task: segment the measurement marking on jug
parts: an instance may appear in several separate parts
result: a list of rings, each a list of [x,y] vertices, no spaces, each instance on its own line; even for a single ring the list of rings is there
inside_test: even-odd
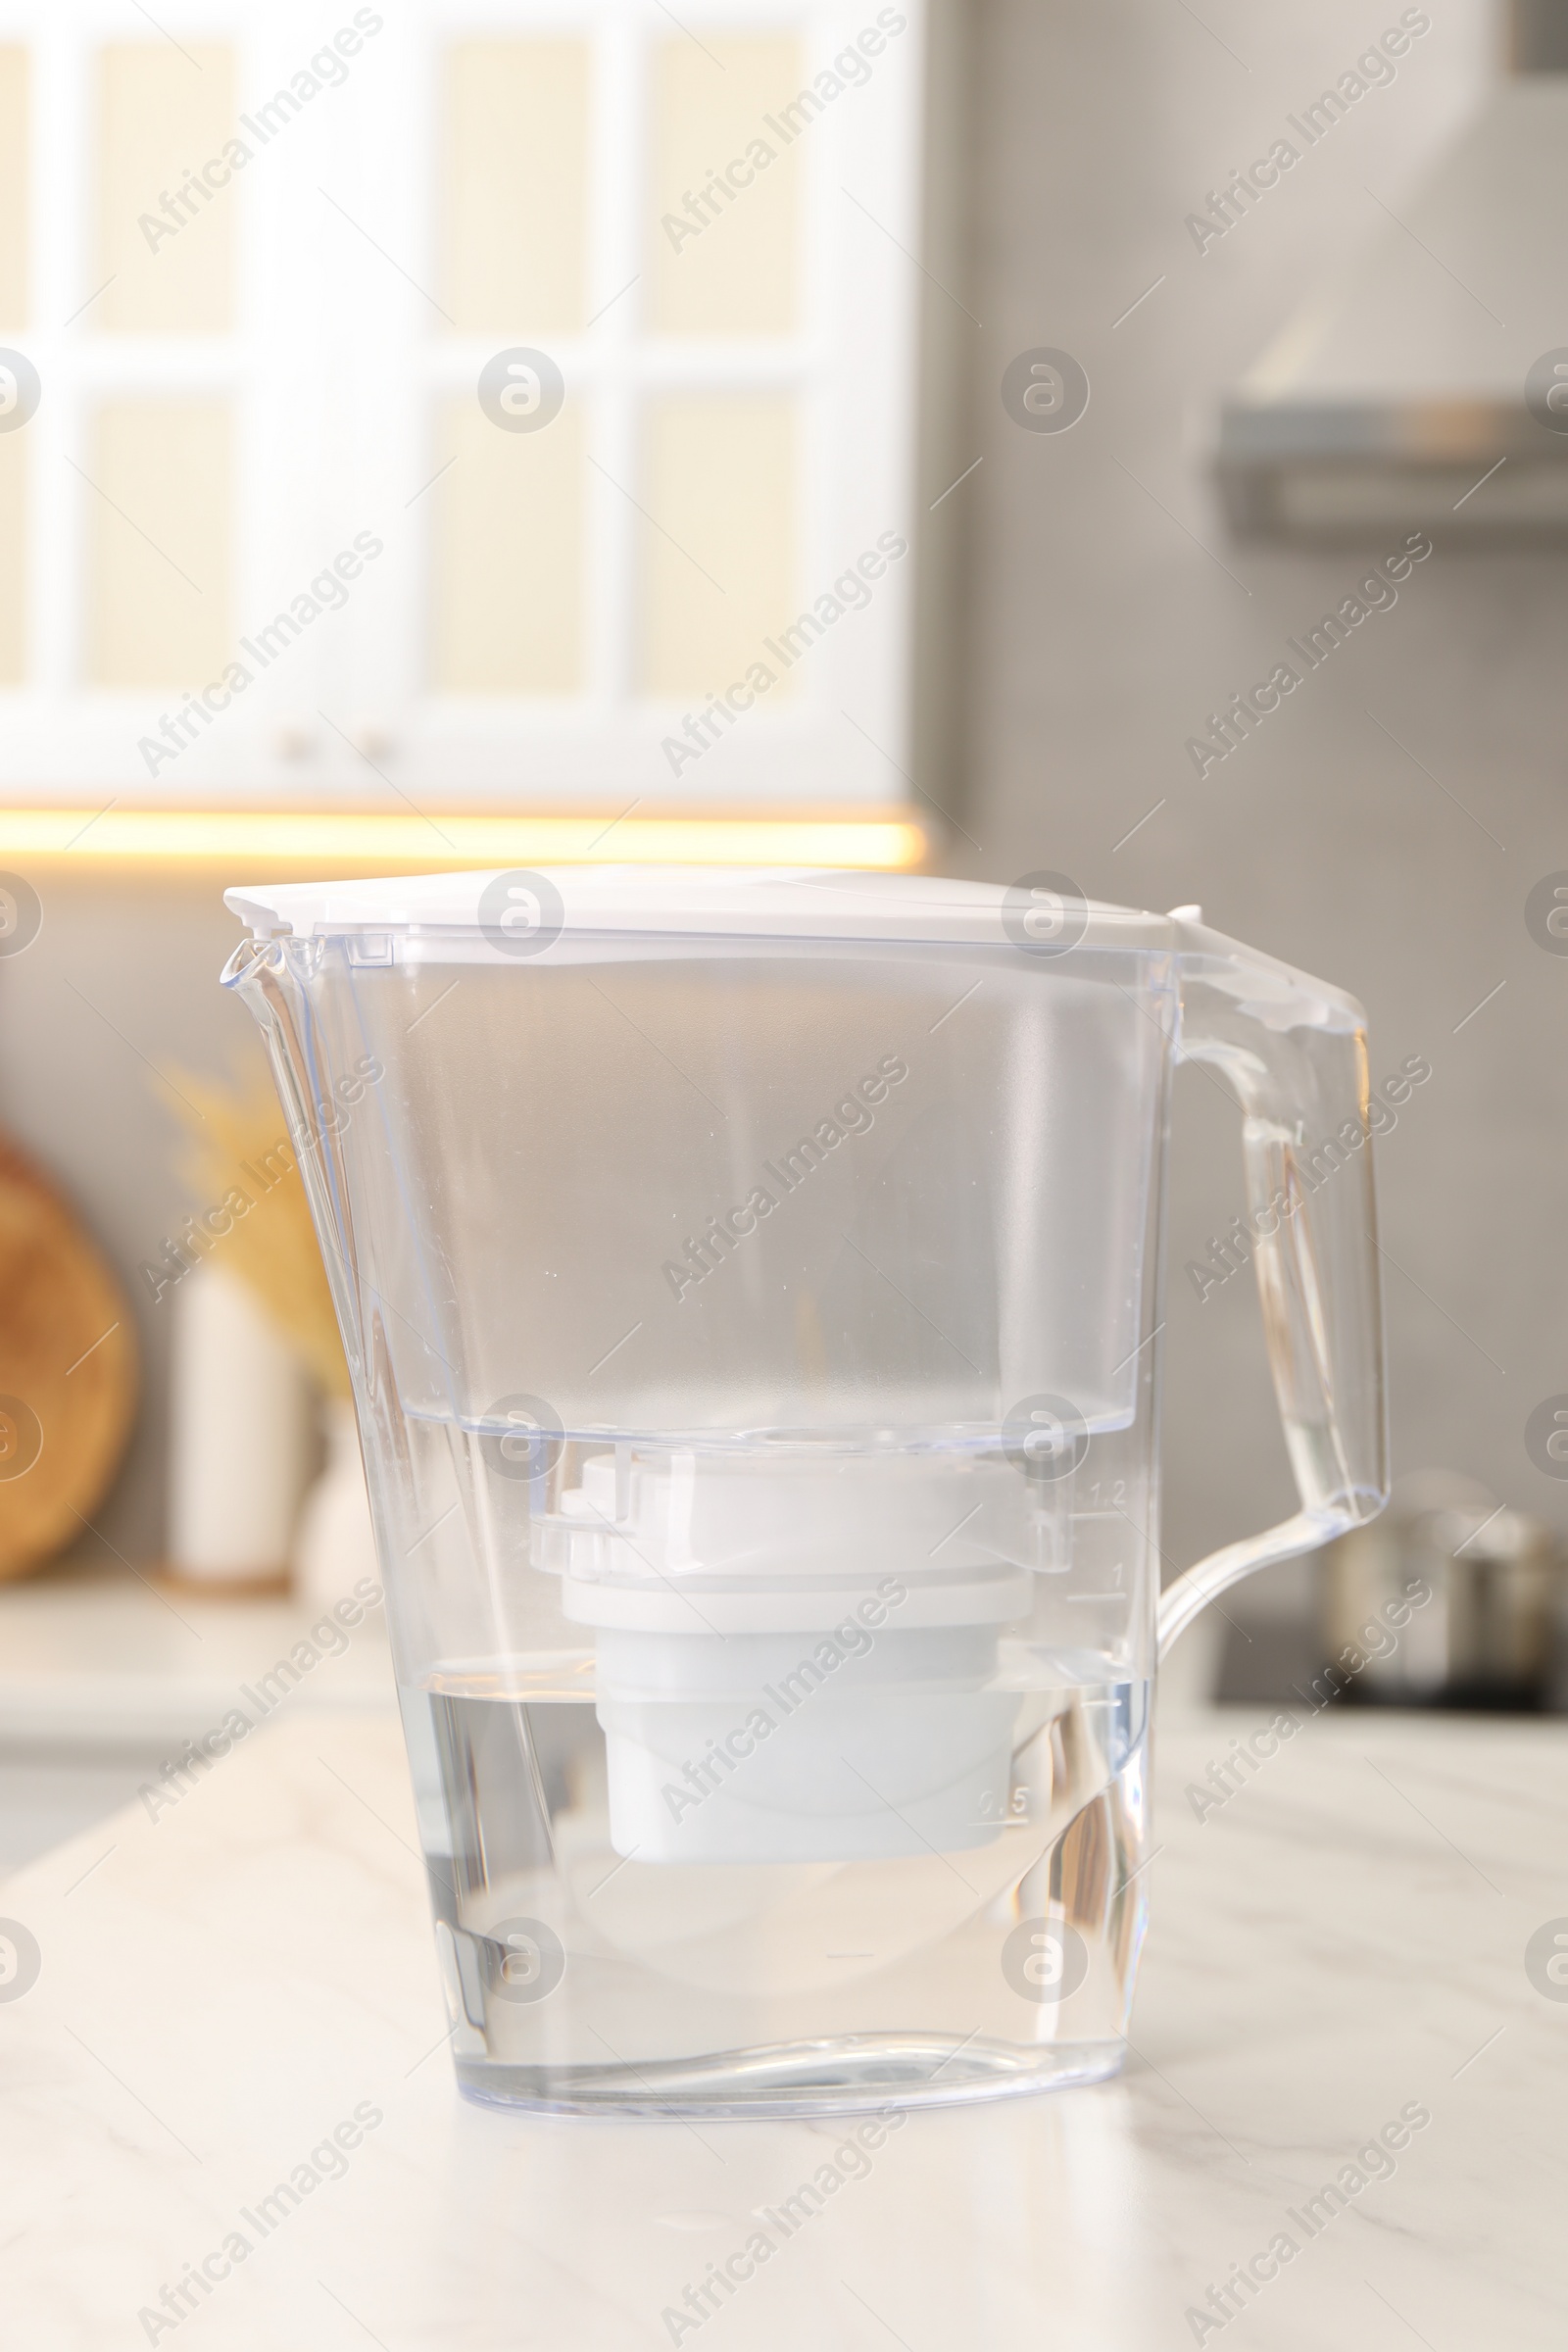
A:
[[[592,1378],[611,1358],[621,1348],[644,1326],[641,1318],[591,1367],[586,1377]]]
[[[1169,1556],[1148,1532],[1141,1529],[1126,1511],[1116,1505],[1115,1512],[1142,1542],[1156,1551],[1161,1561],[1174,1568]]]

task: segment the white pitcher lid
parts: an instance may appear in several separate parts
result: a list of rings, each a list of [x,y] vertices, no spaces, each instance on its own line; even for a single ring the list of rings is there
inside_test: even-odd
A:
[[[1021,945],[1050,950],[1053,944],[1170,949],[1177,929],[1168,917],[1088,900],[1065,873],[1035,873],[1007,886],[958,879],[817,869],[769,869],[692,866],[570,865],[518,871],[448,872],[381,879],[241,886],[225,892],[225,905],[260,937],[318,937],[364,932],[486,931],[511,890],[534,892],[556,932],[642,934]]]

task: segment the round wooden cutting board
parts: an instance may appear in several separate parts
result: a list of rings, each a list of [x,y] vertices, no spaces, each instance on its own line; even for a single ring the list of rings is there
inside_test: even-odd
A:
[[[0,1578],[18,1577],[47,1560],[79,1536],[119,1466],[132,1420],[137,1389],[136,1350],[128,1304],[97,1250],[45,1174],[0,1137]]]

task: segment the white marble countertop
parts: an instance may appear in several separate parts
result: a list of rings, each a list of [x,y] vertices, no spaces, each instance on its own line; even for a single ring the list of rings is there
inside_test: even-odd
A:
[[[1200,2341],[1285,2352],[1369,2347],[1558,2352],[1568,2331],[1562,2213],[1568,2178],[1568,2002],[1531,1983],[1526,1943],[1568,1906],[1568,1727],[1341,1715],[1315,1724],[1201,1824],[1182,1793],[1252,1718],[1236,1709],[1162,1727],[1152,1929],[1126,2076],[1109,2085],[911,2117],[854,2183],[698,2330],[705,2350],[1156,2352]],[[26,1926],[41,1953],[36,1983],[0,2006],[0,2298],[6,2344],[62,2352],[166,2343],[234,2352],[632,2351],[672,2341],[661,2314],[837,2140],[842,2126],[533,2120],[461,2102],[449,2072],[398,1728],[375,1715],[317,1712],[274,1721],[155,1822],[136,1807],[45,1856],[0,1888],[0,1913]],[[1223,2327],[1188,2316],[1390,2121],[1411,2106],[1430,2114],[1393,2161]],[[382,2120],[176,2328],[138,2316],[358,2109]]]
[[[322,1617],[293,1596],[233,1596],[167,1584],[127,1563],[67,1561],[0,1589],[0,1743],[57,1742],[81,1751],[130,1742],[176,1743],[220,1722],[247,1684],[256,1690]],[[348,1635],[340,1628],[313,1645],[318,1656],[294,1682],[279,1678],[285,1710],[393,1708],[395,1700],[383,1611],[375,1605]]]

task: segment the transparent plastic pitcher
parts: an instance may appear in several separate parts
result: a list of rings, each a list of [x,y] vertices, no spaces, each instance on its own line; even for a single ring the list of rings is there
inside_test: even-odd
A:
[[[1067,891],[839,874],[569,869],[231,891],[253,933],[224,973],[263,1024],[330,1276],[355,1386],[459,2081],[473,2095],[536,2108],[771,2114],[946,2101],[1102,2078],[1118,2066],[1146,1919],[1151,1692],[1155,1657],[1213,1592],[1375,1514],[1385,1499],[1385,1441],[1363,1014],[1348,997],[1185,919],[1086,904]],[[1208,1062],[1241,1103],[1250,1251],[1300,1513],[1159,1587],[1157,1468],[1162,1204],[1171,1072],[1182,1058]]]

